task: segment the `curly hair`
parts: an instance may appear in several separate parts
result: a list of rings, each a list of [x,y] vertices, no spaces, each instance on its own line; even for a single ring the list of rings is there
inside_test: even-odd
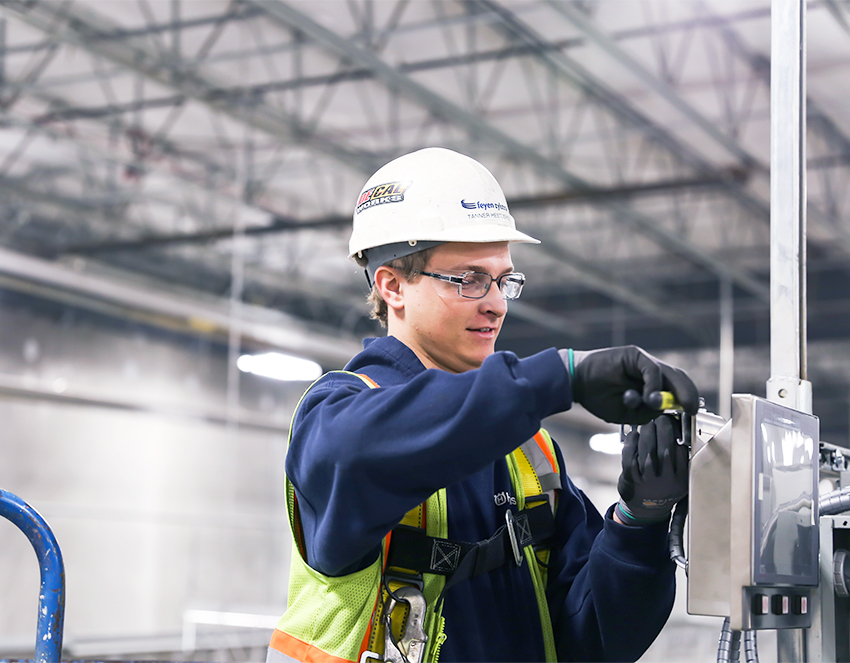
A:
[[[412,282],[416,276],[416,272],[425,270],[432,254],[436,246],[387,262],[386,266],[399,270],[406,281]],[[388,307],[374,282],[371,291],[367,298],[367,302],[371,305],[370,318],[378,321],[386,329],[388,318]]]

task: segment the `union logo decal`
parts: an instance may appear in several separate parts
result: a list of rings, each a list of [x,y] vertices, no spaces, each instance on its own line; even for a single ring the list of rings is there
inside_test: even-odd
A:
[[[359,213],[364,210],[377,205],[391,203],[402,202],[404,199],[404,193],[410,187],[411,182],[404,182],[396,181],[372,187],[362,192],[358,201],[355,212]]]

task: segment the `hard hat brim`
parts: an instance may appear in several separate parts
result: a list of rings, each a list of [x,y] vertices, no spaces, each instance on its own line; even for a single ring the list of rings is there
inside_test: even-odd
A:
[[[448,228],[441,231],[433,231],[417,235],[417,240],[422,242],[459,243],[495,243],[499,242],[540,244],[540,241],[524,233],[506,226],[498,226],[481,224],[460,227]],[[408,240],[406,236],[398,238],[386,238],[386,241],[370,246],[349,247],[350,251],[349,258],[356,260],[358,253],[379,246]]]

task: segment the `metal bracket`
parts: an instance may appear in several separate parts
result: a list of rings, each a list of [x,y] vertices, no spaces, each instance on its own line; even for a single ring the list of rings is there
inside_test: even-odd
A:
[[[517,566],[521,566],[524,558],[517,539],[516,528],[516,521],[511,510],[507,509],[505,514],[508,533],[512,549]]]

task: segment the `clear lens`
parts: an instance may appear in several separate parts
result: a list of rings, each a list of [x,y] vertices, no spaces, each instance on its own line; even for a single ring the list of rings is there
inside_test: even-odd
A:
[[[500,281],[501,291],[504,298],[508,300],[514,300],[520,297],[525,281],[525,276],[519,273],[513,273],[503,276]]]
[[[463,281],[460,288],[460,293],[462,297],[478,299],[486,296],[492,282],[496,281],[502,295],[506,299],[510,300],[517,299],[520,295],[526,278],[520,273],[508,273],[494,280],[489,274],[478,272],[469,272],[463,275]]]
[[[488,292],[492,279],[489,274],[477,272],[468,272],[463,275],[463,281],[460,288],[460,292],[461,296],[469,298],[483,298]]]

